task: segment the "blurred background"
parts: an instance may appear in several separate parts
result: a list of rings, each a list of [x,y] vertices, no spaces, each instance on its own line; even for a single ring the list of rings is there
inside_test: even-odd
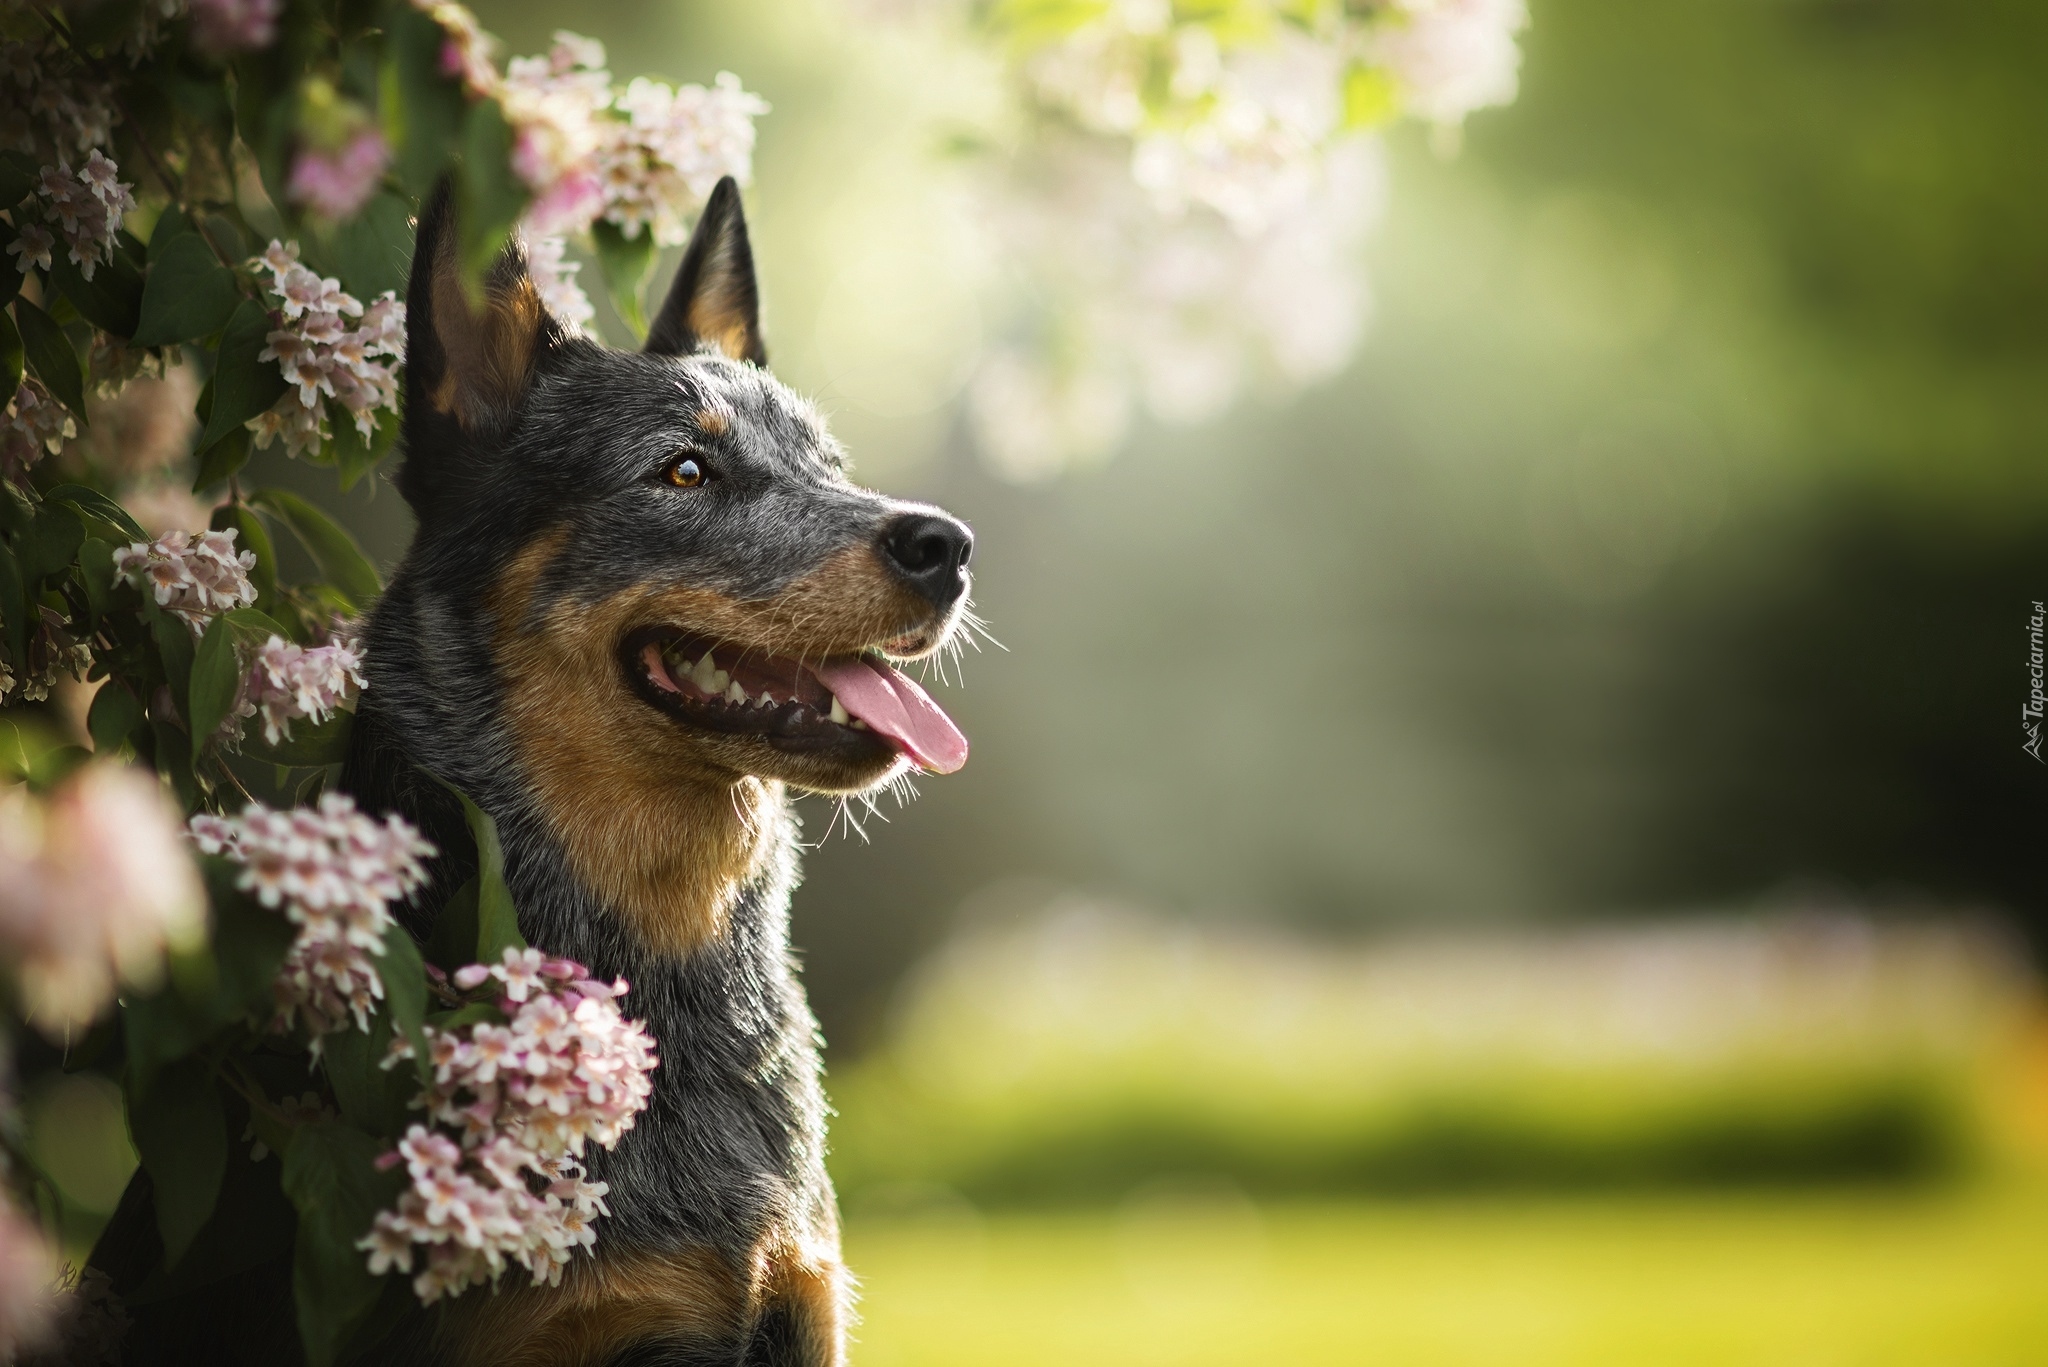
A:
[[[827,1038],[850,1259],[865,1281],[859,1364],[1261,1364],[2014,1364],[2048,1361],[2048,1034],[2036,976],[2048,950],[2048,772],[2025,750],[2030,618],[2048,591],[2048,9],[2019,0],[1532,0],[1514,103],[1373,135],[1322,250],[1345,299],[1252,297],[1278,362],[1140,359],[1126,388],[1052,412],[983,364],[1012,341],[1010,300],[1118,287],[1117,262],[1069,253],[1061,280],[972,194],[988,147],[1020,157],[997,98],[1004,62],[941,5],[504,0],[477,8],[513,53],[542,51],[560,26],[603,39],[616,73],[703,82],[728,69],[768,99],[748,202],[776,371],[824,406],[867,483],[946,504],[978,530],[976,602],[996,638],[933,689],[974,741],[968,769],[869,813],[804,804],[811,851],[794,932]],[[387,566],[410,534],[403,503],[380,480],[337,507]],[[76,1201],[112,1203],[124,1155],[76,1152]],[[277,459],[263,477],[334,504],[331,479]],[[46,1109],[119,1111],[82,1081],[33,1103]]]

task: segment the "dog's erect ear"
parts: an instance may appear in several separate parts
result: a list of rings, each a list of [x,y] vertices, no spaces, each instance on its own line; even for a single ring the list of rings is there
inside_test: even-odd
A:
[[[481,298],[474,297],[461,278],[451,187],[445,180],[429,199],[419,218],[408,294],[407,413],[451,418],[465,431],[486,430],[517,409],[530,386],[542,353],[561,338],[561,329],[547,313],[527,269],[523,246],[514,240],[485,275]]]
[[[765,365],[766,357],[760,334],[755,273],[738,186],[729,175],[718,182],[697,225],[666,300],[650,328],[645,350],[655,354],[684,355],[708,344],[730,358]]]

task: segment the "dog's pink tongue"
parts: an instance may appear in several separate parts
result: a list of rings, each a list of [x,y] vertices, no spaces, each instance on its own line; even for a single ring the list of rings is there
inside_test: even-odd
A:
[[[864,658],[829,661],[812,669],[850,714],[899,746],[918,766],[940,773],[952,773],[965,765],[969,743],[959,729],[917,683],[884,664]]]

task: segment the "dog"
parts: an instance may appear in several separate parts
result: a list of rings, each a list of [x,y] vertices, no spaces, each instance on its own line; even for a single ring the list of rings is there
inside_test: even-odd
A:
[[[486,273],[480,299],[460,278],[452,198],[444,187],[420,214],[411,272],[399,490],[417,516],[417,534],[363,633],[367,674],[340,783],[368,811],[402,813],[439,847],[433,886],[403,912],[415,935],[429,936],[440,901],[468,877],[471,844],[452,784],[496,820],[522,934],[534,945],[631,982],[626,1012],[647,1022],[661,1055],[651,1103],[613,1150],[589,1154],[590,1178],[610,1184],[597,1242],[553,1288],[502,1284],[414,1314],[362,1360],[436,1367],[837,1367],[851,1303],[826,1155],[818,1031],[792,963],[787,924],[800,850],[788,793],[866,794],[911,769],[957,769],[967,745],[943,712],[893,666],[943,649],[967,612],[973,533],[945,512],[857,487],[819,414],[766,370],[753,264],[738,187],[728,178],[713,192],[641,352],[611,351],[550,317],[515,246]],[[245,1276],[239,1304],[162,1313],[132,1341],[149,1361],[295,1360],[296,1343],[250,1357],[245,1332],[290,1325],[289,1285]],[[258,1284],[285,1301],[258,1305]]]

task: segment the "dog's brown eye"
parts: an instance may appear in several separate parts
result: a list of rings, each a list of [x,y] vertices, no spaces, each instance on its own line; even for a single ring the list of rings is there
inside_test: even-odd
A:
[[[666,470],[666,480],[677,488],[694,488],[703,484],[707,477],[705,470],[699,461],[690,457],[676,459]]]

